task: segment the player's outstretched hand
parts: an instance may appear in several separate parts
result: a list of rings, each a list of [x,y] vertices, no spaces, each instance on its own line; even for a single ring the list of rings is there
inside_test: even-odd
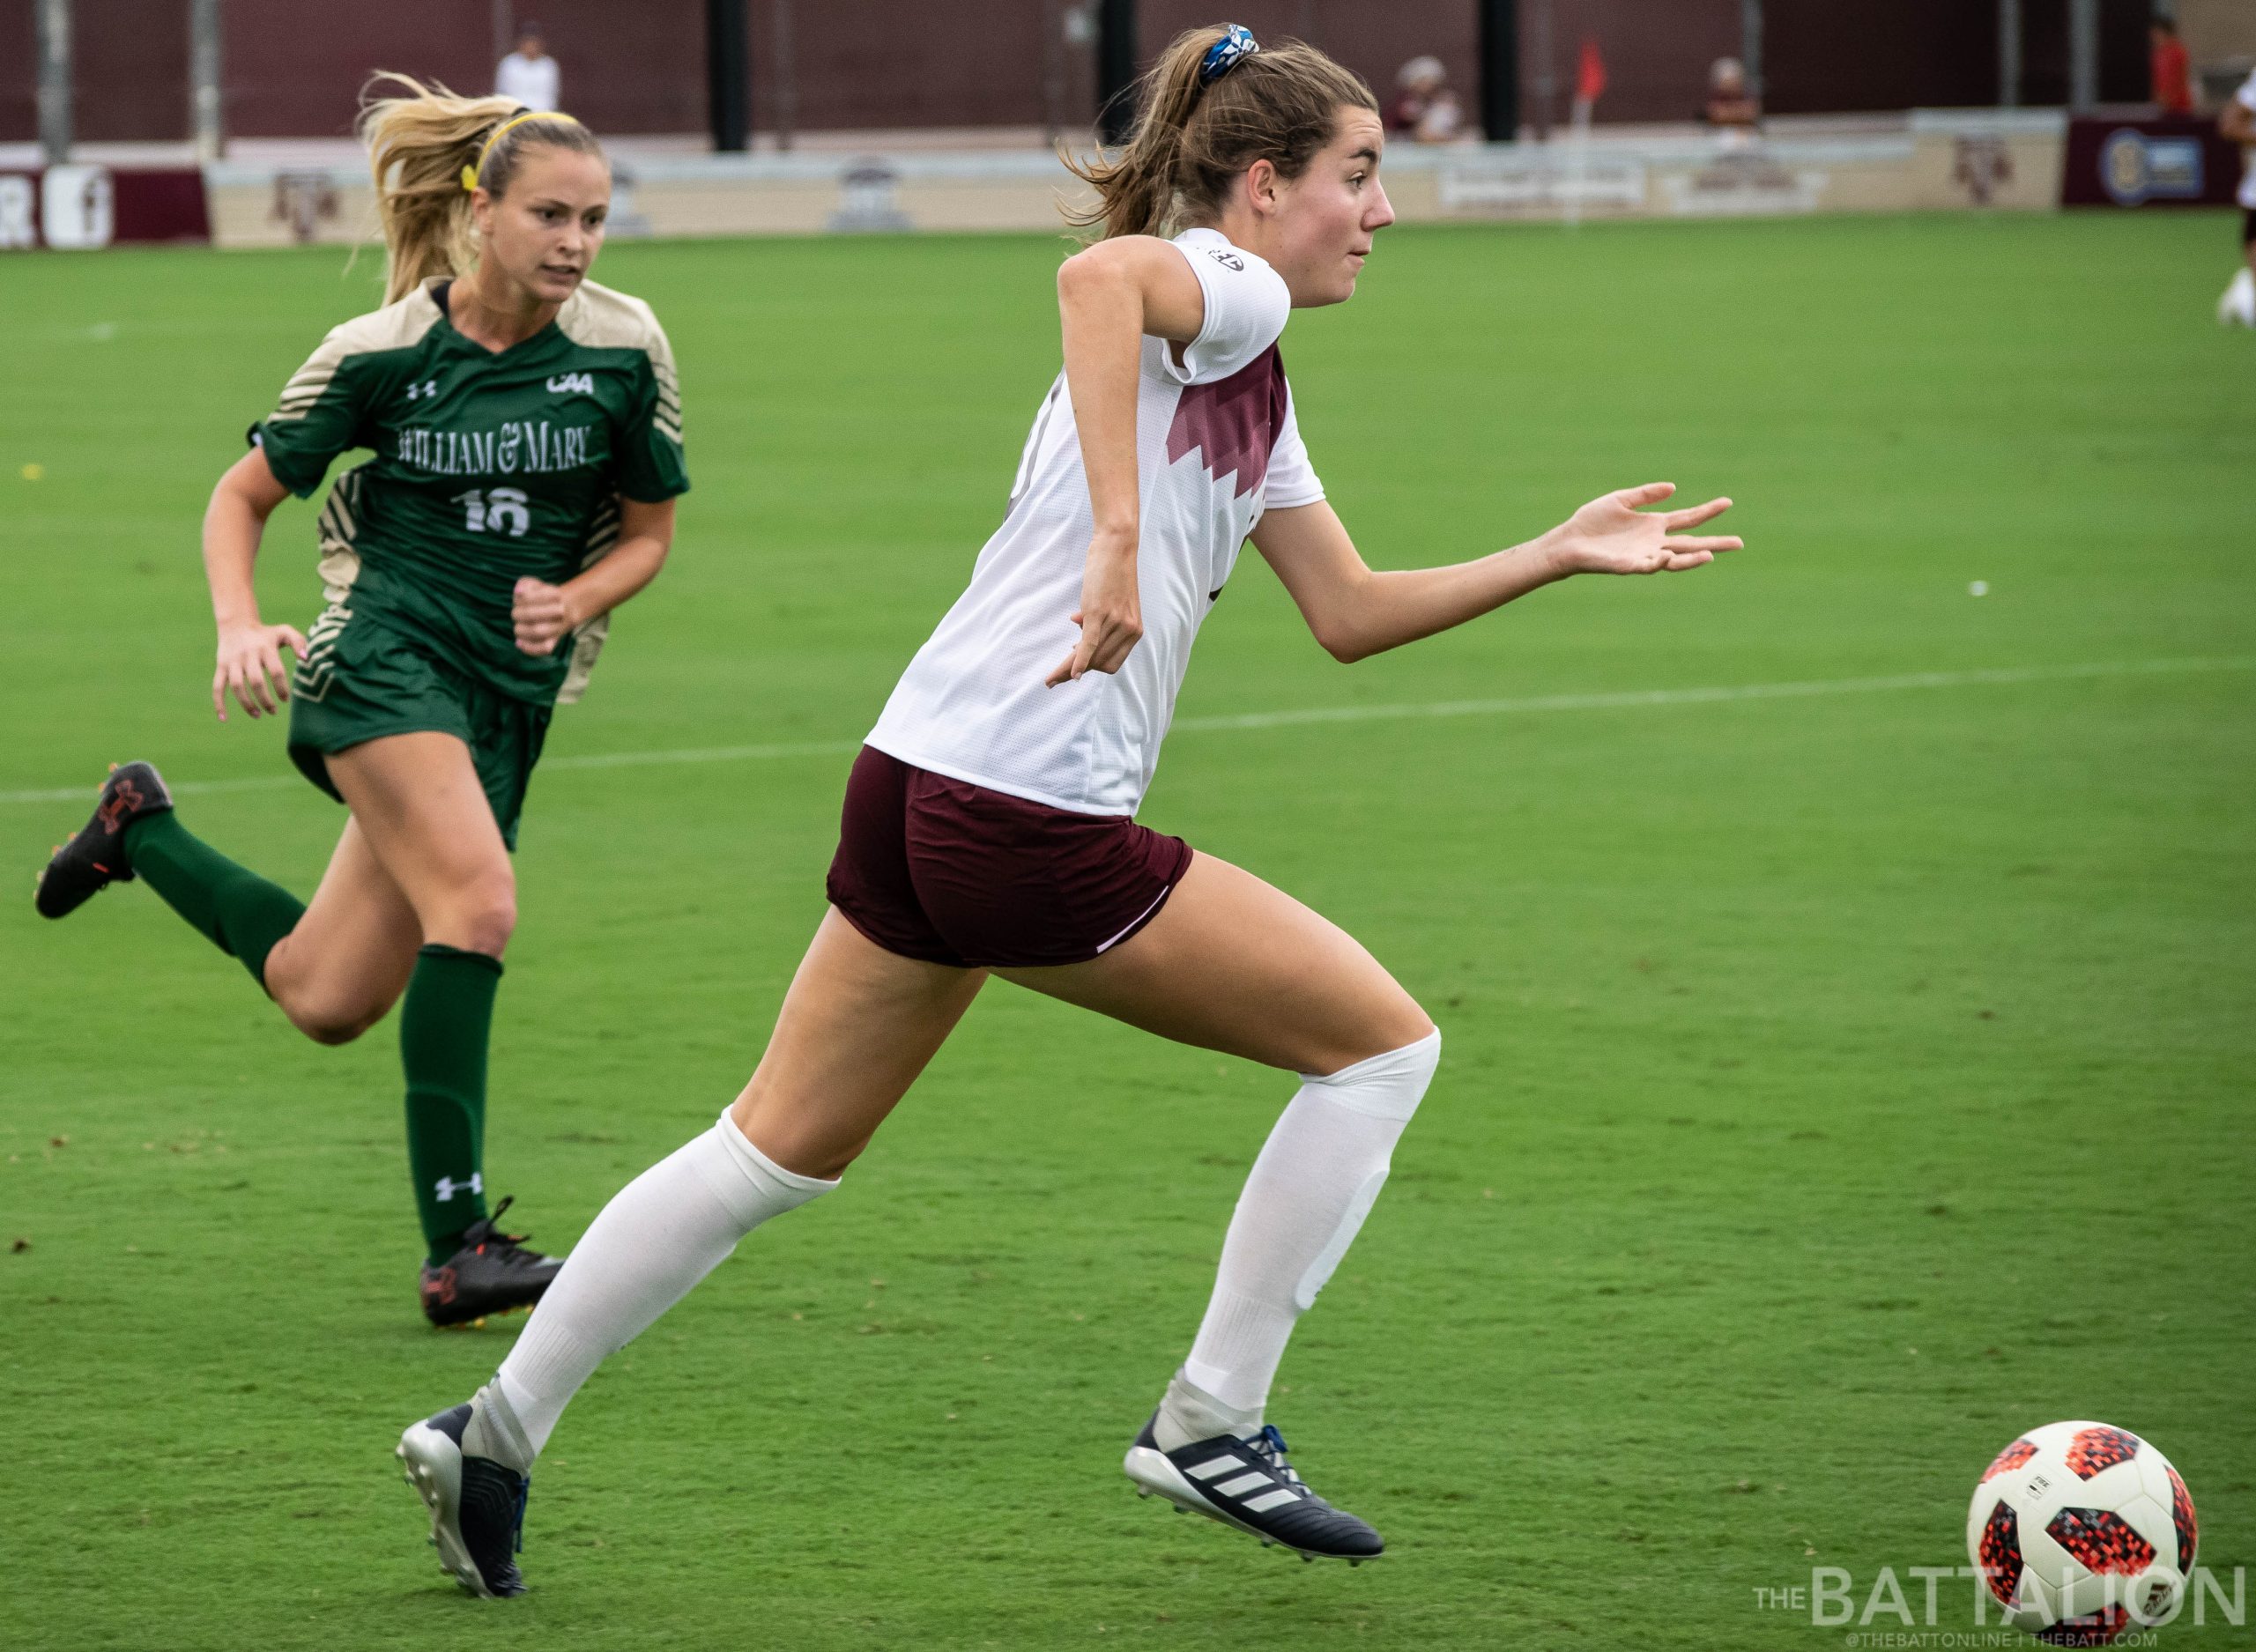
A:
[[[521,651],[538,658],[553,654],[560,639],[580,622],[572,611],[570,600],[562,588],[527,576],[518,579],[513,591],[513,617],[516,643]]]
[[[1742,541],[1735,536],[1698,536],[1686,532],[1715,518],[1733,505],[1727,496],[1698,506],[1664,512],[1641,508],[1666,500],[1676,491],[1673,483],[1659,482],[1617,491],[1586,504],[1556,531],[1563,572],[1629,574],[1686,570],[1710,563],[1717,553],[1742,548]]]
[[[1098,534],[1093,540],[1087,560],[1080,606],[1070,618],[1082,631],[1076,649],[1045,678],[1045,686],[1053,687],[1079,678],[1089,671],[1117,672],[1142,636],[1134,535]]]
[[[226,721],[226,697],[230,692],[252,718],[278,711],[278,701],[286,701],[289,670],[281,654],[286,643],[301,662],[308,656],[308,641],[297,629],[287,625],[251,625],[228,627],[219,633],[212,691],[213,704],[219,721]]]

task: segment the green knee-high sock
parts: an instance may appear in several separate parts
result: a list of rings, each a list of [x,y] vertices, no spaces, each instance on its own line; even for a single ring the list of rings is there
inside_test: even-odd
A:
[[[439,945],[423,946],[406,991],[401,1021],[401,1051],[405,1077],[409,1158],[419,1216],[432,1265],[442,1264],[456,1250],[463,1230],[486,1215],[482,1181],[482,1153],[488,1040],[493,1006],[503,965],[494,957]]]
[[[179,914],[221,949],[238,959],[263,987],[265,960],[272,947],[295,927],[306,907],[290,893],[226,857],[189,833],[171,810],[143,817],[126,827],[125,843],[132,870]]]

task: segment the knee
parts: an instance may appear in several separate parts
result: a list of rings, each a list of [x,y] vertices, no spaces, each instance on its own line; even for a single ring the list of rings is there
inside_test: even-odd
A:
[[[501,956],[513,933],[516,919],[514,896],[508,899],[481,906],[469,915],[466,922],[467,938],[463,945],[464,950],[498,958]]]
[[[728,1111],[727,1117],[746,1141],[754,1143],[775,1166],[797,1176],[828,1182],[838,1180],[867,1147],[874,1133],[837,1129],[814,1110],[782,1104],[772,1093],[763,1093],[758,1073]]]
[[[1405,1122],[1413,1115],[1436,1071],[1441,1054],[1441,1033],[1420,1014],[1425,1026],[1421,1034],[1401,1045],[1318,1077],[1309,1077],[1307,1084],[1319,1087],[1333,1100],[1354,1111]]]
[[[1439,1041],[1437,1026],[1407,991],[1397,986],[1384,1000],[1371,1007],[1369,1016],[1353,1027],[1351,1040],[1343,1039],[1340,1052],[1341,1057],[1332,1070],[1423,1048],[1430,1041],[1432,1060],[1426,1064],[1429,1076],[1438,1057]]]
[[[1434,1062],[1438,1062],[1440,1043],[1438,1025],[1406,990],[1388,1021],[1386,1035],[1390,1041],[1388,1049],[1401,1049],[1431,1041]]]
[[[517,915],[514,878],[504,867],[498,876],[480,878],[456,893],[447,903],[436,923],[427,925],[427,938],[498,959],[503,952],[514,931]]]
[[[354,1041],[382,1019],[387,1006],[372,1008],[333,1003],[295,1004],[286,1003],[283,1006],[289,1019],[297,1029],[316,1043],[332,1048]]]

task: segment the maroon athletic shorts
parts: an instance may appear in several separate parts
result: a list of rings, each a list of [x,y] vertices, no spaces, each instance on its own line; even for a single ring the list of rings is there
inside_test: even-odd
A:
[[[1139,825],[1131,817],[1091,815],[1065,811],[925,771],[865,745],[853,765],[843,804],[841,841],[826,882],[829,900],[869,939],[895,954],[961,967],[1031,967],[1085,962],[1134,934],[1155,915],[1191,862],[1190,845]]]

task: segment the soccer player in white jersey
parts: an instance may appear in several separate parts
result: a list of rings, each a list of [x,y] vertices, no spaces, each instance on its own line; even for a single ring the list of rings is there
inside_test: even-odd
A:
[[[2256,71],[2251,74],[2221,111],[2218,122],[2221,136],[2243,146],[2243,172],[2237,199],[2242,210],[2242,268],[2237,270],[2218,303],[2218,319],[2221,323],[2256,327]]]
[[[1357,555],[1303,450],[1276,345],[1291,309],[1344,301],[1391,211],[1377,174],[1385,137],[1365,85],[1305,44],[1265,51],[1236,26],[1181,35],[1147,78],[1137,132],[1117,159],[1089,167],[1104,234],[1060,270],[1064,368],[1035,419],[1005,519],[978,557],[969,587],[909,666],[852,769],[826,913],[750,1083],[715,1125],[624,1189],[589,1227],[491,1384],[403,1434],[398,1452],[428,1506],[443,1564],[473,1593],[512,1595],[527,1476],[569,1398],[603,1359],[643,1330],[764,1221],[832,1189],[992,974],[1183,1041],[1253,1059],[1301,1077],[1236,1204],[1204,1322],[1124,1463],[1139,1488],[1312,1558],[1377,1555],[1379,1534],[1316,1495],[1294,1470],[1264,1407],[1288,1336],[1358,1232],[1438,1062],[1440,1036],[1419,1004],[1347,934],[1254,876],[1135,822],[1194,638],[1249,533],[1329,651],[1350,661],[1450,628],[1570,574],[1687,570],[1740,542],[1692,532],[1730,503],[1648,512],[1673,490],[1659,483],[1604,496],[1535,540],[1456,567],[1374,574]]]

